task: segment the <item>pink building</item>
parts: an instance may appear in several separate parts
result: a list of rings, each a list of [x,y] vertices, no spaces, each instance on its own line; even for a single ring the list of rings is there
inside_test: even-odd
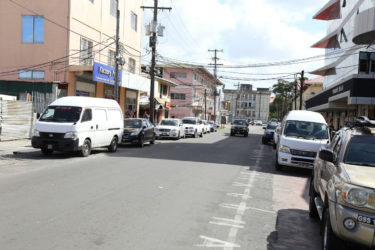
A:
[[[216,92],[216,87],[223,84],[219,80],[215,80],[214,76],[209,71],[202,67],[201,68],[185,66],[186,67],[163,66],[163,78],[171,80],[179,85],[171,88],[171,110],[169,114],[170,117],[180,118],[187,117],[200,117],[201,119],[212,120],[214,119],[214,96]],[[219,112],[218,108],[216,108],[216,116],[218,117]],[[218,100],[216,101],[216,107],[218,106]],[[218,95],[216,93],[216,98],[218,99]]]

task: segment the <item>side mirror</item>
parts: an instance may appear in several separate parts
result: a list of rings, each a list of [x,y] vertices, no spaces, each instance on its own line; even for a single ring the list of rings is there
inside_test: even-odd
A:
[[[36,116],[37,119],[39,119],[41,115],[39,114],[41,113],[37,113]]]
[[[146,129],[146,126],[143,126],[143,129]]]
[[[323,149],[319,151],[319,158],[320,158],[325,161],[333,163],[335,159],[335,157],[334,153],[330,150],[326,149]]]

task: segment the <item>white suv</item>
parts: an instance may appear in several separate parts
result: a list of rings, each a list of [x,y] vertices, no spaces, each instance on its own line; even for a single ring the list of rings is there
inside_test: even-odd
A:
[[[185,135],[188,136],[193,136],[194,138],[198,137],[198,134],[201,137],[203,137],[204,129],[204,125],[202,122],[202,120],[196,117],[186,117],[182,119],[182,123],[184,124],[185,131]]]

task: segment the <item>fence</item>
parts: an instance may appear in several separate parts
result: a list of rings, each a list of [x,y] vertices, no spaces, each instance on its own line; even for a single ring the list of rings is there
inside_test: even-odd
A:
[[[30,138],[33,127],[33,120],[34,115],[32,102],[24,101],[4,100],[0,99],[0,141],[9,140],[14,140],[19,139]]]

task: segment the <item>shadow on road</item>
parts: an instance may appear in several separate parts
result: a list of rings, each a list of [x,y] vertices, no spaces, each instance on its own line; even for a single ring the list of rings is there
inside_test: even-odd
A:
[[[282,249],[288,250],[291,249],[320,249],[320,236],[319,231],[320,225],[319,221],[313,220],[309,218],[308,211],[297,209],[283,209],[278,211],[277,216],[276,222],[275,231],[271,232],[267,238],[268,243],[267,250]]]

